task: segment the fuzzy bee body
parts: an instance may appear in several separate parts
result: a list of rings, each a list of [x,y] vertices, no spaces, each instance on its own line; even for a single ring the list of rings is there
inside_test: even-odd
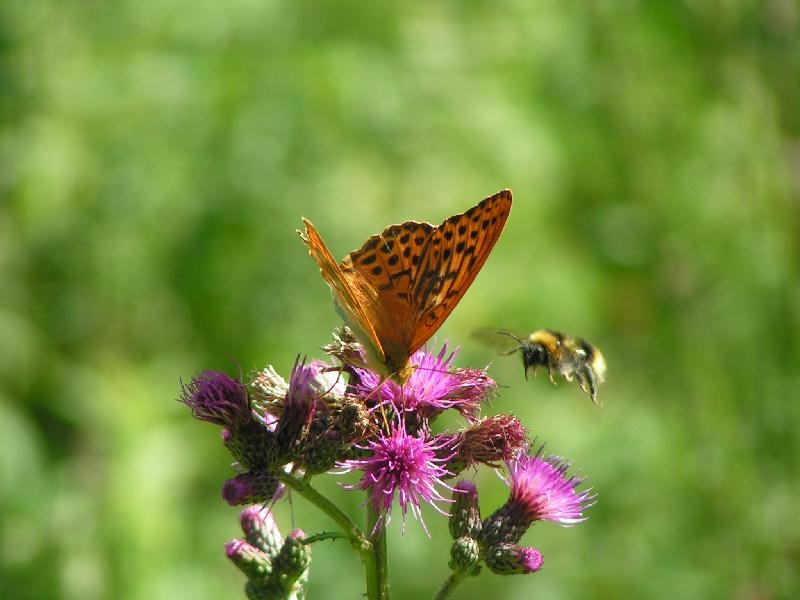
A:
[[[583,391],[589,394],[593,401],[597,404],[597,388],[604,380],[606,369],[605,359],[599,350],[583,338],[571,336],[551,329],[541,329],[524,338],[504,330],[495,330],[493,334],[505,336],[516,343],[502,351],[501,354],[508,355],[520,351],[527,380],[529,369],[533,369],[534,375],[539,367],[546,367],[551,382],[555,383],[554,377],[557,373],[569,382],[576,378]],[[486,339],[485,330],[477,332],[480,337]]]

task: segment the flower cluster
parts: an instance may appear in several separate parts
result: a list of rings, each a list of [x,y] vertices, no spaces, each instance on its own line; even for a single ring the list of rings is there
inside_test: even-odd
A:
[[[358,474],[358,479],[342,482],[343,489],[365,491],[367,508],[377,517],[367,537],[386,527],[396,505],[404,521],[409,512],[428,530],[421,514],[425,503],[448,517],[453,541],[450,565],[455,576],[476,573],[482,563],[498,575],[537,572],[544,560],[537,549],[517,545],[524,533],[536,520],[549,520],[565,526],[578,523],[593,499],[588,490],[576,491],[582,479],[567,475],[569,463],[557,457],[544,457],[541,450],[531,453],[527,431],[514,415],[481,416],[483,405],[495,395],[498,387],[484,370],[454,367],[457,352],[445,344],[437,354],[419,350],[410,359],[411,375],[401,384],[365,368],[363,350],[345,327],[325,349],[342,364],[297,359],[287,381],[270,366],[251,375],[246,383],[215,371],[202,372],[183,387],[180,399],[198,419],[221,426],[223,443],[235,460],[236,475],[222,484],[222,498],[231,505],[264,505],[281,497],[284,484],[308,493],[310,477],[327,472],[337,475]],[[282,540],[268,510],[252,506],[241,513],[245,539],[231,541],[226,547],[229,558],[247,575],[249,598],[290,597],[306,578],[310,554],[303,534],[296,532]],[[482,464],[499,470],[505,464],[510,495],[508,502],[482,521],[476,485],[466,480],[456,482],[455,477]],[[454,411],[463,425],[458,431],[437,431],[436,420],[447,411]],[[274,591],[280,583],[283,596]]]
[[[506,463],[508,475],[504,480],[511,490],[507,502],[484,520],[480,520],[477,489],[469,482],[463,481],[458,484],[456,491],[463,492],[451,511],[450,529],[454,542],[451,551],[451,567],[456,571],[467,571],[474,568],[479,559],[483,559],[489,569],[498,574],[530,573],[539,570],[544,562],[540,552],[534,548],[519,546],[517,542],[535,521],[544,520],[567,526],[585,521],[584,511],[595,501],[590,489],[576,491],[584,479],[566,475],[570,465],[563,459],[552,455],[545,458],[541,447],[533,455],[525,451]],[[465,549],[472,549],[466,556]]]
[[[240,522],[244,535],[244,539],[233,539],[226,543],[225,548],[228,557],[248,578],[245,590],[248,598],[259,599],[301,597],[303,587],[308,577],[308,569],[310,562],[310,547],[304,543],[305,533],[301,530],[294,530],[283,540],[269,509],[256,506],[251,506],[241,511]]]

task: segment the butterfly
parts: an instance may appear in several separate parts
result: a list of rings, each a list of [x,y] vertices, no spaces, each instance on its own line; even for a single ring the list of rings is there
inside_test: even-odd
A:
[[[499,238],[511,209],[512,193],[503,189],[463,213],[451,216],[438,226],[425,222],[408,221],[385,228],[382,233],[371,236],[359,249],[349,253],[340,263],[336,262],[312,223],[304,218],[305,233],[298,231],[331,290],[337,311],[353,331],[366,353],[366,366],[384,377],[390,377],[403,385],[414,370],[409,364],[410,357],[432,337],[464,295]]]

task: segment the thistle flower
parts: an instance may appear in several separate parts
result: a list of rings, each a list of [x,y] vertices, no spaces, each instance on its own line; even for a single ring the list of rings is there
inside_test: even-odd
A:
[[[447,462],[447,467],[450,472],[456,475],[468,468],[480,463],[495,467],[498,461],[507,461],[518,454],[524,447],[527,441],[526,430],[518,418],[512,415],[505,415],[501,414],[479,420],[470,426],[455,434],[442,434],[450,439],[450,443],[445,446],[451,452],[452,458]]]
[[[563,526],[570,526],[584,521],[583,511],[593,504],[594,497],[589,489],[579,492],[575,490],[584,478],[566,475],[571,463],[560,457],[552,455],[546,459],[542,458],[543,446],[533,455],[524,454],[506,463],[509,476],[503,479],[510,488],[510,495],[507,503],[484,521],[481,539],[483,547],[492,547],[499,543],[515,544],[534,521],[547,520]]]
[[[359,377],[364,394],[371,397],[377,397],[400,410],[421,412],[424,417],[433,418],[446,409],[453,408],[471,421],[477,418],[480,402],[487,398],[496,388],[496,384],[484,371],[477,369],[450,369],[458,351],[454,351],[447,355],[448,346],[446,342],[437,356],[422,350],[417,351],[411,358],[409,362],[414,368],[410,377],[403,386],[390,379],[381,382],[381,377],[374,372],[364,369],[354,369]],[[373,391],[381,384],[377,394]]]
[[[215,371],[203,371],[194,377],[188,385],[183,385],[180,400],[190,408],[194,417],[201,420],[234,429],[240,429],[252,421],[249,397],[245,385],[224,373]]]
[[[363,366],[367,364],[366,353],[363,346],[358,341],[351,329],[346,325],[333,331],[333,342],[322,347],[323,351],[341,361],[343,365],[350,366]]]
[[[369,501],[375,511],[389,516],[396,495],[404,517],[409,509],[414,517],[419,519],[427,534],[427,529],[421,515],[421,501],[428,502],[442,514],[446,514],[437,506],[436,502],[452,502],[440,494],[436,487],[440,486],[450,489],[441,479],[449,474],[442,465],[448,458],[437,458],[438,446],[434,440],[407,434],[402,421],[392,426],[389,433],[379,435],[376,439],[368,441],[368,445],[365,449],[371,454],[367,457],[344,461],[338,464],[347,472],[358,469],[364,473],[359,483],[343,486],[347,489],[367,490],[370,494]]]
[[[250,384],[253,394],[255,403],[265,403],[282,402],[288,392],[289,386],[288,382],[280,375],[276,371],[272,365],[268,366],[254,375]]]

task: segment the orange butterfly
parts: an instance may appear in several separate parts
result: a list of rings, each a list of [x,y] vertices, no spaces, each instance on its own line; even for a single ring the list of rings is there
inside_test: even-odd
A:
[[[382,233],[370,237],[359,250],[353,251],[338,264],[309,220],[304,219],[305,233],[299,232],[312,258],[318,263],[323,278],[331,289],[337,311],[351,328],[365,349],[368,367],[385,377],[391,377],[404,384],[413,371],[408,360],[439,328],[469,287],[501,234],[511,208],[512,196],[510,190],[502,190],[463,213],[452,216],[436,227],[429,223],[411,221],[387,227]]]

